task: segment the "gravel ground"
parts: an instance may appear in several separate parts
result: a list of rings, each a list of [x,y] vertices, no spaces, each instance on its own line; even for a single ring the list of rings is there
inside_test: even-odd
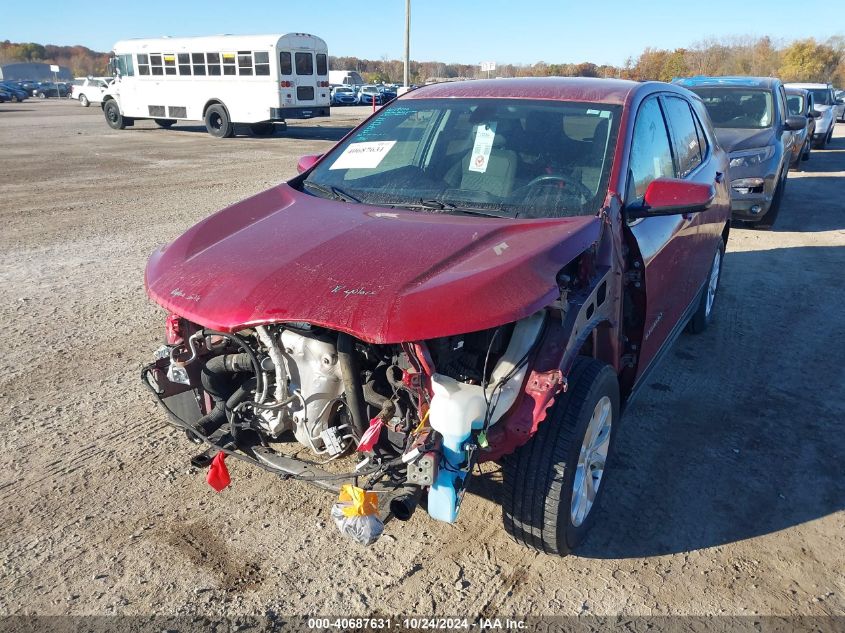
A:
[[[342,541],[328,516],[332,495],[241,464],[231,463],[232,486],[218,495],[188,463],[194,448],[168,426],[139,381],[139,370],[162,339],[164,313],[145,298],[142,273],[150,251],[218,209],[293,176],[299,155],[324,151],[367,112],[366,108],[335,109],[332,119],[291,124],[288,132],[269,138],[212,139],[198,125],[159,130],[149,121],[121,132],[108,129],[98,108],[50,100],[0,105],[0,324],[4,333],[0,358],[0,614],[326,614],[404,613],[408,615],[551,614],[743,614],[808,615],[845,614],[845,391],[843,317],[845,247],[845,126],[840,125],[829,151],[814,151],[804,173],[791,173],[780,218],[772,233],[733,228],[715,322],[704,336],[682,337],[626,415],[596,528],[578,557],[550,558],[512,544],[501,527],[496,468],[474,481],[457,525],[439,524],[420,512],[408,524],[390,523],[382,540],[366,550]]]

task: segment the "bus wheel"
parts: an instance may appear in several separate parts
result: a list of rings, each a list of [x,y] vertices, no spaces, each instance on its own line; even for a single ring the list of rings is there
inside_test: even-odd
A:
[[[177,121],[170,119],[154,119],[155,123],[162,128],[169,128],[173,126]]]
[[[272,135],[275,131],[275,125],[271,122],[258,122],[250,125],[251,131],[253,135],[258,136],[268,136]]]
[[[218,138],[226,138],[234,135],[234,125],[230,120],[227,110],[220,104],[210,106],[206,112],[204,121],[209,134]]]
[[[108,125],[113,129],[124,129],[126,124],[116,101],[111,98],[103,107],[105,117]]]

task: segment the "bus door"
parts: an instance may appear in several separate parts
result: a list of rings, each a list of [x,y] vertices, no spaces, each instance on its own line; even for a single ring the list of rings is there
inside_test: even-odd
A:
[[[314,54],[313,50],[300,50],[292,50],[295,90],[294,94],[295,100],[295,105],[300,107],[315,106],[316,102],[318,88],[315,64]]]

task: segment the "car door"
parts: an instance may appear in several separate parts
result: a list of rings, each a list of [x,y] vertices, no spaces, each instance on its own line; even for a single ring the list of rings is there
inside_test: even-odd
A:
[[[628,223],[627,228],[638,249],[646,299],[642,338],[637,361],[639,377],[646,371],[661,349],[684,325],[696,299],[714,252],[712,230],[704,213],[692,213],[641,218]],[[640,205],[649,183],[657,178],[682,178],[697,182],[711,182],[723,179],[724,174],[717,174],[710,163],[703,163],[698,130],[688,102],[677,95],[651,96],[640,105],[635,121],[629,160],[629,177],[625,206]]]

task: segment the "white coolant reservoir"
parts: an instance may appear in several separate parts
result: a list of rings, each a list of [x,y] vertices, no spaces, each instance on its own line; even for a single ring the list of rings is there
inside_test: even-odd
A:
[[[486,398],[482,386],[459,382],[447,376],[435,374],[431,377],[433,395],[429,411],[429,422],[432,428],[442,435],[441,457],[436,478],[429,491],[427,508],[431,517],[443,521],[454,522],[457,517],[462,496],[472,464],[467,451],[467,446],[472,430],[483,429],[488,400],[494,407],[490,422],[494,423],[511,408],[519,394],[527,371],[527,364],[517,369],[520,362],[531,349],[541,330],[545,314],[541,312],[517,322],[507,349],[493,370]]]
[[[455,438],[465,439],[469,436],[474,423],[478,429],[483,423],[486,406],[482,388],[477,385],[471,385],[459,382],[447,376],[435,373],[431,378],[433,395],[429,411],[429,418],[432,428],[443,435]]]

